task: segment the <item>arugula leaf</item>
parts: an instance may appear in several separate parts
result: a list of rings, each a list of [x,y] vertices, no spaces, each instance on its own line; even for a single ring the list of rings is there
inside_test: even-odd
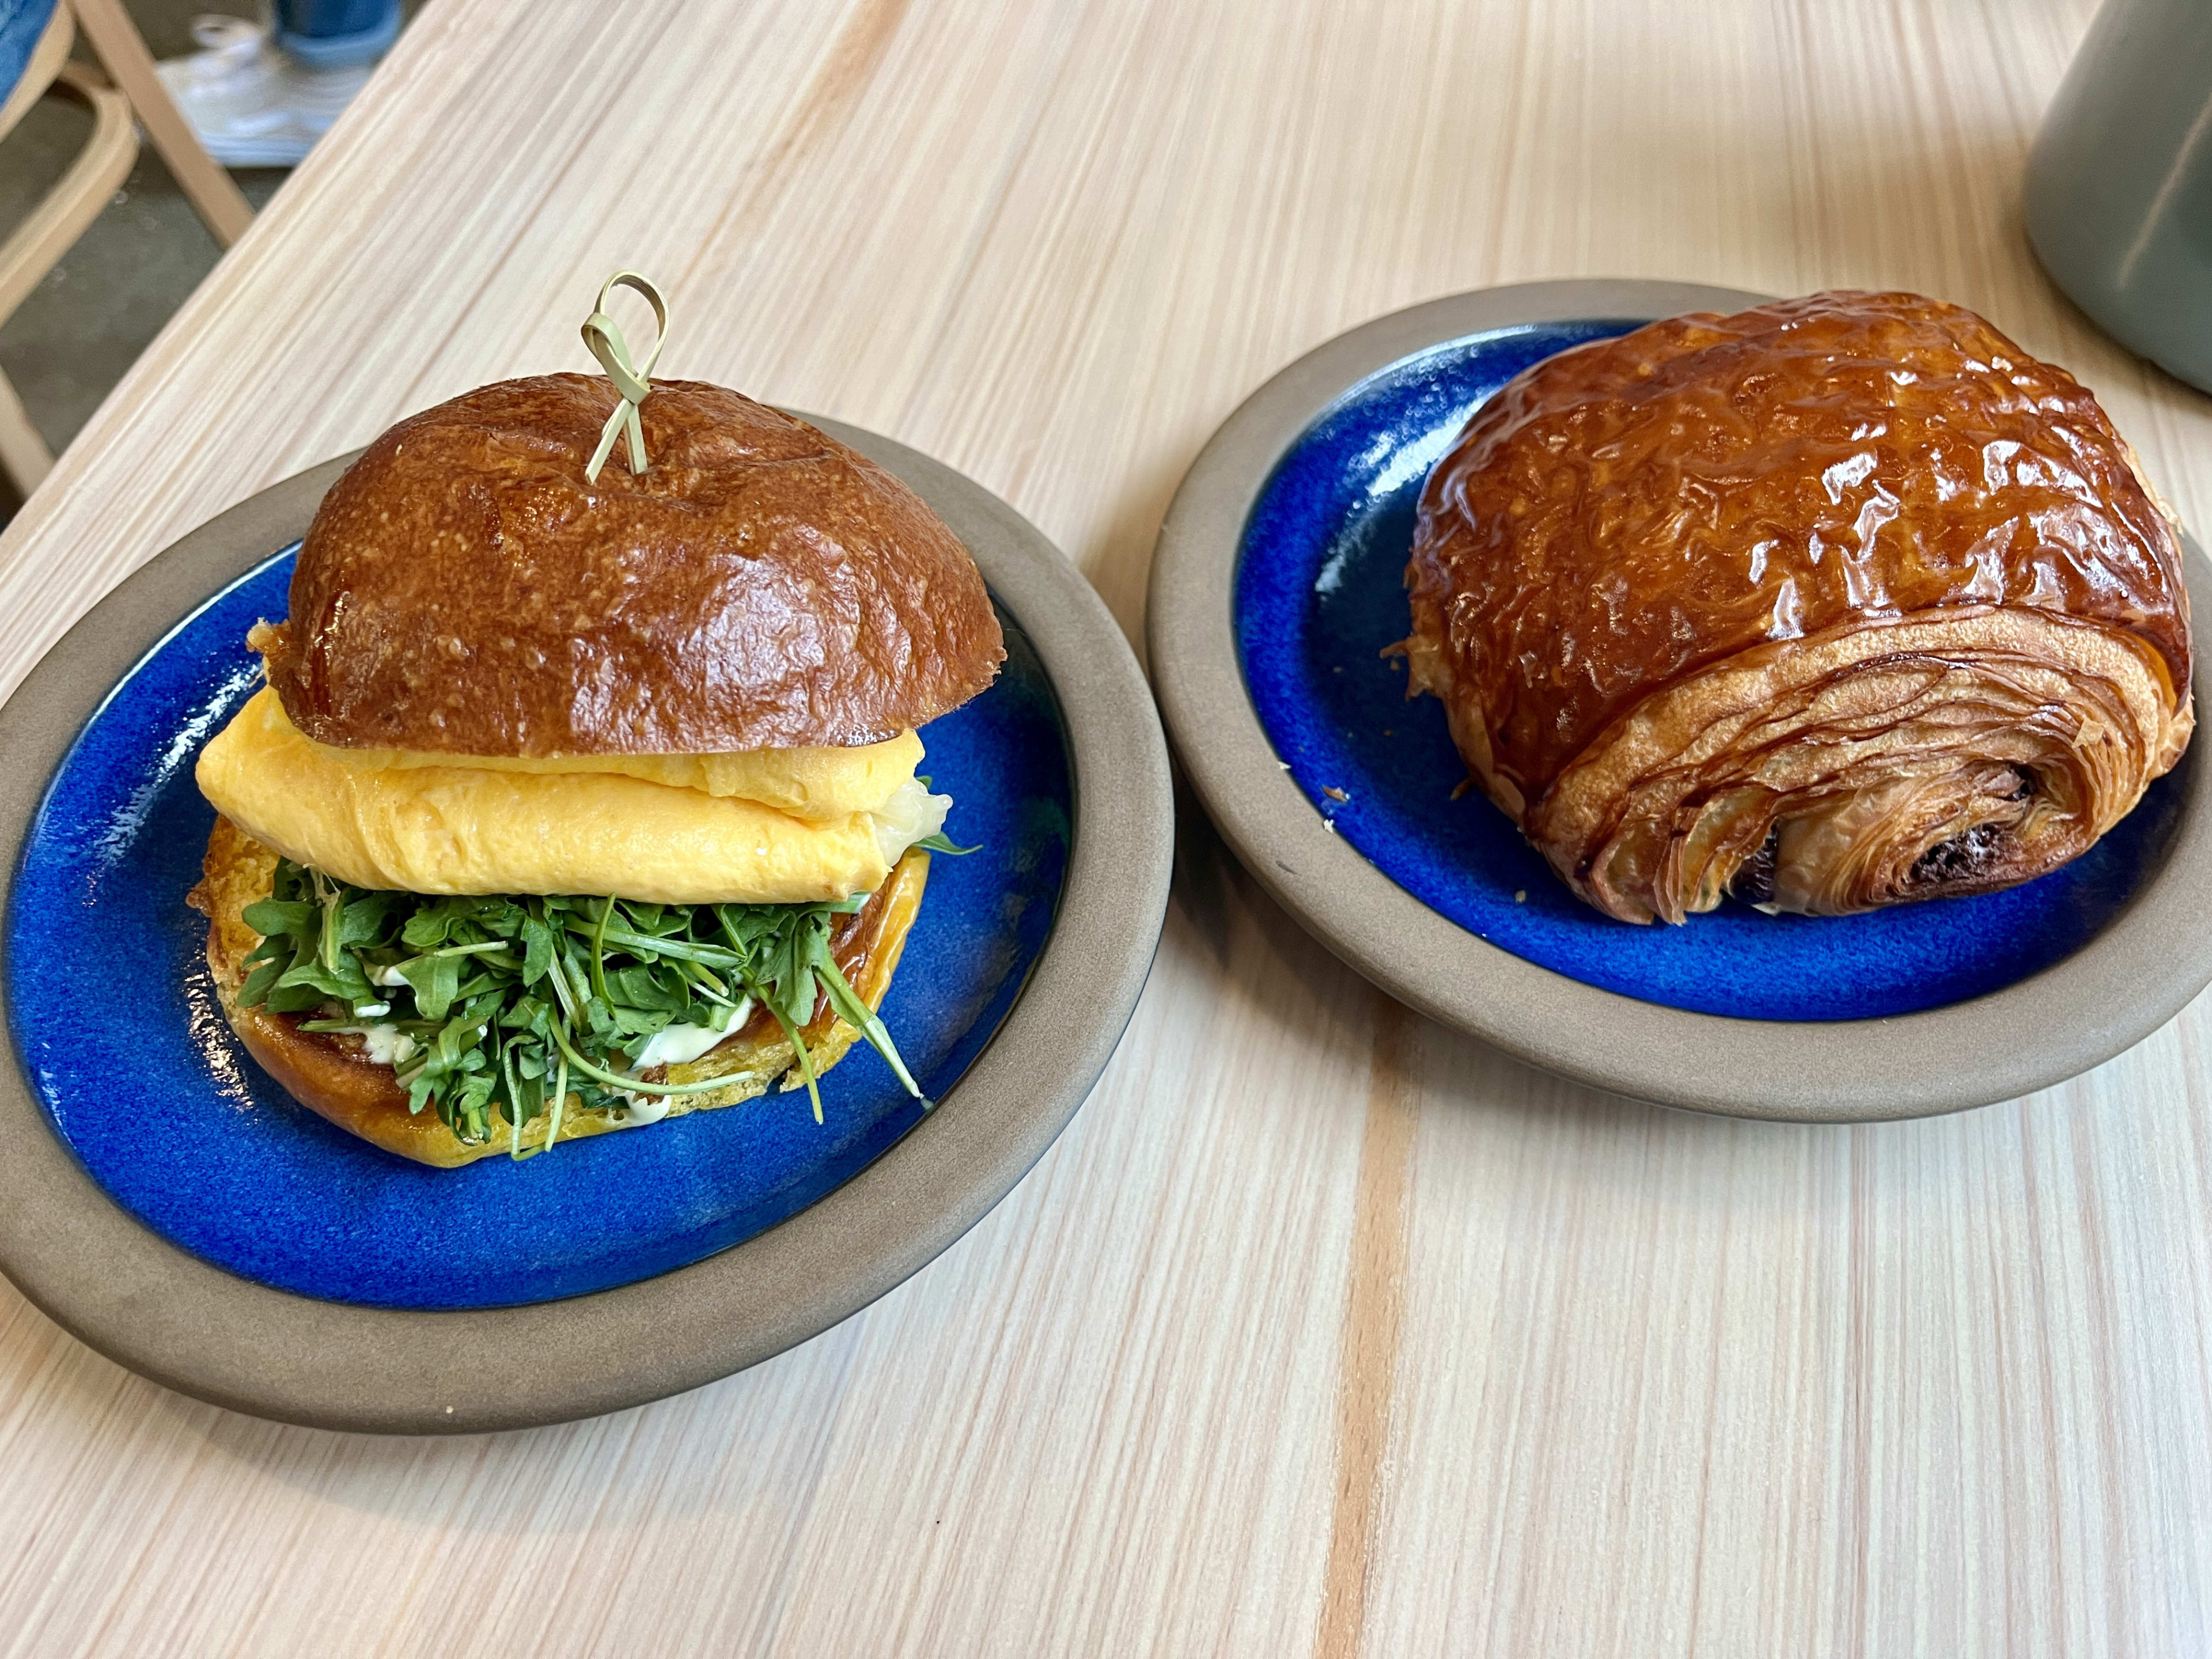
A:
[[[394,1070],[415,1111],[434,1110],[464,1143],[480,1146],[502,1135],[520,1156],[522,1129],[550,1113],[549,1146],[558,1138],[564,1110],[617,1108],[633,1096],[695,1093],[727,1087],[727,1079],[652,1085],[629,1076],[635,1057],[660,1031],[678,1023],[734,1030],[751,1006],[765,1007],[795,1046],[794,1065],[822,1121],[814,1064],[799,1031],[826,1007],[860,1031],[918,1099],[921,1096],[886,1030],[838,971],[831,945],[837,921],[865,905],[866,894],[837,902],[786,905],[665,905],[581,896],[440,897],[356,889],[289,860],[279,860],[270,895],[241,913],[263,938],[249,956],[240,1004],[313,1016],[311,1030],[358,1032],[388,1024],[407,1041]]]
[[[535,985],[548,971],[555,946],[553,928],[543,917],[526,914],[520,924],[520,933],[525,946],[525,957],[520,976],[525,986]]]
[[[652,967],[639,965],[616,969],[606,976],[609,984],[631,1008],[680,1012],[689,1007],[693,1000],[690,987],[681,982],[679,975]]]
[[[240,994],[241,1002],[247,1006],[263,1006],[283,964],[276,959],[263,960],[253,967],[246,977]]]
[[[382,931],[384,921],[396,896],[389,893],[374,893],[360,899],[345,902],[338,929],[338,941],[343,945],[360,945],[376,939]]]
[[[412,990],[418,1016],[425,1020],[444,1020],[459,989],[462,959],[455,956],[434,955],[417,957],[394,966],[393,969]]]
[[[939,830],[914,843],[914,847],[933,853],[939,853],[955,856],[965,856],[979,850],[979,847],[960,847],[954,843],[943,831]]]
[[[241,915],[246,925],[265,936],[301,934],[315,926],[319,917],[313,905],[283,902],[271,898],[260,900],[244,908]]]

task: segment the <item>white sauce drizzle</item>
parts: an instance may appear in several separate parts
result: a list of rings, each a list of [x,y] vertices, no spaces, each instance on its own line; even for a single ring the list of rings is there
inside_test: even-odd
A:
[[[743,998],[733,1009],[720,1012],[725,1015],[722,1025],[671,1024],[649,1039],[633,1065],[633,1074],[653,1066],[684,1064],[703,1056],[743,1024],[752,1007],[751,998]],[[625,1092],[622,1121],[647,1125],[664,1119],[670,1109],[672,1096]]]

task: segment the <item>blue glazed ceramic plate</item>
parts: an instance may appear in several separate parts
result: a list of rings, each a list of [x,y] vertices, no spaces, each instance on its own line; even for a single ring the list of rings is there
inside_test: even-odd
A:
[[[18,1052],[57,1131],[107,1194],[165,1238],[246,1279],[306,1296],[403,1308],[481,1308],[544,1301],[628,1284],[696,1261],[760,1233],[849,1179],[921,1121],[922,1112],[873,1051],[860,1044],[823,1080],[823,1124],[816,1125],[803,1090],[556,1147],[522,1163],[492,1158],[453,1171],[427,1169],[378,1151],[299,1106],[247,1057],[223,1019],[204,958],[204,919],[185,906],[214,817],[191,781],[197,751],[260,683],[243,637],[256,618],[283,616],[295,550],[286,550],[207,602],[137,665],[99,708],[61,763],[27,838],[8,917],[8,1012]],[[934,1098],[949,1091],[1002,1021],[1048,936],[1068,858],[1072,799],[1059,710],[1049,680],[1015,619],[1003,613],[1009,660],[990,690],[925,729],[926,772],[957,801],[947,829],[973,854],[933,859],[923,906],[882,1012],[920,1084]],[[117,1000],[117,964],[130,964],[129,1001]]]
[[[1271,744],[1332,829],[1407,892],[1467,930],[1522,958],[1595,987],[1676,1008],[1776,1021],[1883,1018],[1960,1001],[2013,984],[2072,954],[2116,916],[2171,844],[2195,750],[2151,788],[2137,809],[2080,860],[2037,882],[2002,892],[1834,919],[1766,915],[1732,901],[1679,928],[1624,925],[1578,902],[1498,809],[1475,791],[1451,799],[1465,772],[1437,699],[1407,700],[1404,659],[1382,654],[1409,629],[1402,578],[1425,476],[1479,404],[1525,368],[1580,342],[1623,333],[1649,319],[1590,319],[1527,325],[1483,332],[1413,355],[1352,387],[1293,441],[1262,489],[1242,537],[1234,589],[1235,628],[1246,687]]]
[[[1624,1095],[1696,1109],[1791,1121],[1866,1121],[1954,1110],[2040,1089],[2111,1057],[2160,1025],[2212,978],[2212,942],[2197,921],[2212,905],[2212,769],[2194,754],[2088,855],[2040,882],[2004,893],[1842,919],[1772,918],[1731,903],[1677,928],[1620,925],[1580,904],[1486,799],[1452,794],[1466,773],[1434,699],[1406,700],[1403,667],[1382,654],[1410,626],[1401,580],[1421,484],[1474,409],[1516,373],[1556,351],[1666,315],[1741,309],[1768,296],[1703,285],[1578,278],[1457,294],[1376,319],[1316,347],[1258,389],[1211,438],[1179,488],[1156,550],[1146,616],[1154,690],[1194,792],[1247,868],[1313,934],[1382,988],[1431,1017],[1568,1078]],[[2197,615],[2212,614],[2212,583],[2192,542],[2186,570]],[[2201,657],[2196,696],[2212,696]]]
[[[1068,1122],[1105,1066],[1140,995],[1164,920],[1172,856],[1172,800],[1164,744],[1143,675],[1112,613],[1050,540],[981,486],[888,438],[809,416],[911,485],[967,545],[1006,621],[1011,660],[995,688],[925,731],[931,775],[957,799],[951,828],[983,851],[939,860],[884,1014],[938,1105],[922,1116],[863,1048],[829,1075],[820,1127],[798,1093],[560,1146],[520,1166],[495,1159],[445,1173],[418,1169],[334,1132],[270,1086],[228,1036],[200,965],[200,920],[182,906],[210,820],[189,779],[195,750],[252,684],[240,635],[251,618],[286,608],[283,563],[349,457],[298,474],[235,506],[144,564],[81,619],[0,708],[0,978],[16,1065],[0,1067],[0,1269],[43,1311],[116,1362],[218,1405],[327,1429],[418,1433],[518,1428],[635,1406],[752,1365],[855,1313],[933,1260],[1012,1189]]]

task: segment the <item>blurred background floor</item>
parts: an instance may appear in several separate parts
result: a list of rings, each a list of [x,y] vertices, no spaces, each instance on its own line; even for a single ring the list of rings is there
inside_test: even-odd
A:
[[[0,330],[0,369],[10,378],[49,446],[58,455],[217,260],[220,251],[151,145],[143,145],[129,179],[89,229]],[[90,113],[60,98],[43,99],[0,143],[0,236],[21,221],[67,168],[91,127]],[[192,52],[193,17],[214,10],[254,15],[255,0],[127,0],[128,9],[156,60]],[[257,212],[289,175],[285,168],[234,170],[233,176]],[[21,505],[4,479],[0,477],[0,525]]]

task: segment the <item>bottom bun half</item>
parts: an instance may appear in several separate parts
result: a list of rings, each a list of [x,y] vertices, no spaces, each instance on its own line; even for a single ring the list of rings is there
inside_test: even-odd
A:
[[[394,1154],[434,1167],[452,1168],[513,1150],[510,1137],[500,1133],[483,1144],[464,1143],[429,1108],[414,1113],[392,1066],[369,1059],[358,1036],[301,1031],[297,1017],[239,1005],[238,997],[260,935],[242,919],[243,909],[271,893],[277,855],[220,816],[210,839],[200,881],[188,901],[209,917],[207,958],[224,1014],[250,1054],[295,1098],[336,1126]],[[727,1078],[727,1087],[667,1098],[666,1118],[735,1103],[761,1096],[780,1080],[787,1091],[804,1086],[794,1045],[765,1010],[695,1061],[646,1069],[643,1080],[687,1083]],[[832,943],[839,969],[871,1008],[879,1007],[892,979],[925,890],[929,854],[916,849],[906,854],[868,903],[848,921]],[[824,1007],[799,1031],[817,1075],[838,1063],[860,1035]],[[649,1125],[616,1109],[584,1109],[572,1093],[562,1115],[561,1140]],[[524,1127],[519,1143],[525,1151],[544,1147],[552,1114],[542,1112]]]

